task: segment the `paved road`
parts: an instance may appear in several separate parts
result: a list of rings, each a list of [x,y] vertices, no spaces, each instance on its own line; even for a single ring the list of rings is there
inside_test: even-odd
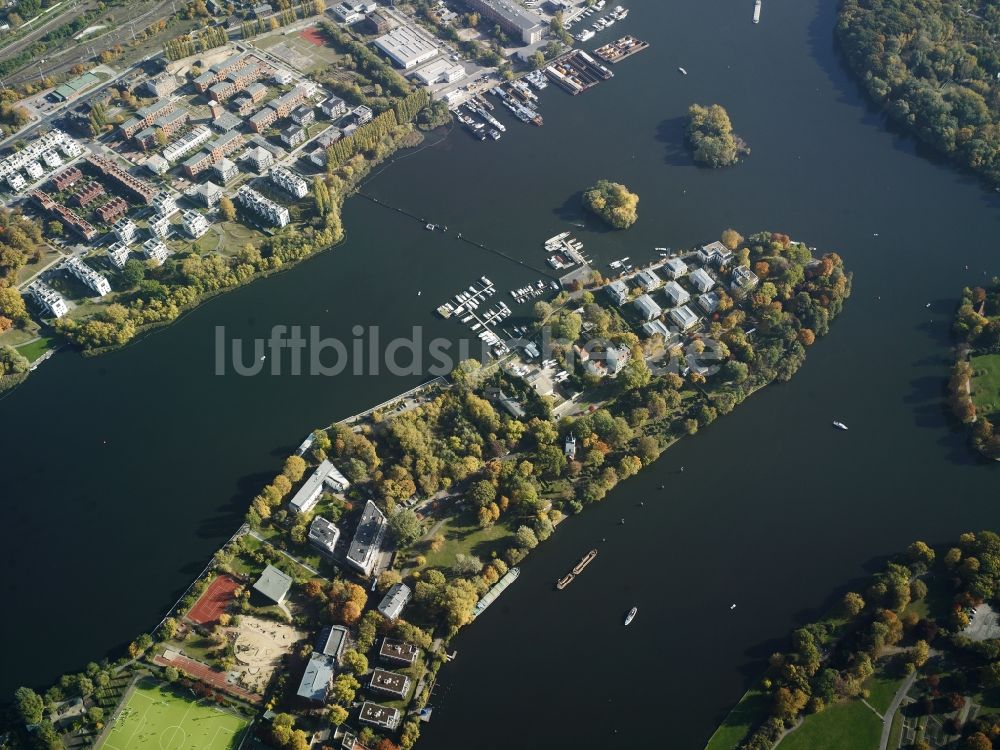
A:
[[[891,731],[892,721],[903,699],[910,689],[917,676],[917,672],[912,672],[904,681],[894,696],[890,705],[884,715],[882,732],[880,741],[879,750],[887,750],[888,743]]]

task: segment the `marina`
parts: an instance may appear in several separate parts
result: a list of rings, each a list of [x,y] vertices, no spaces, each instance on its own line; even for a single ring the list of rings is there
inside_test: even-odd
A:
[[[597,57],[611,64],[614,64],[649,48],[649,44],[630,35],[627,35],[614,42],[602,46],[596,49],[594,53]]]
[[[551,281],[547,283],[542,278],[534,284],[530,284],[526,286],[511,290],[510,294],[518,304],[530,301],[542,295],[549,289],[555,291],[559,291],[560,287],[557,281]]]
[[[583,243],[575,238],[568,232],[563,232],[546,240],[544,244],[545,251],[550,254],[546,262],[553,268],[559,270],[567,269],[577,265],[589,265],[591,261],[582,254]]]
[[[512,567],[477,603],[472,614],[473,620],[480,615],[518,578],[520,571],[518,567]]]
[[[494,356],[498,357],[508,353],[509,349],[502,338],[492,329],[512,315],[512,311],[505,302],[499,301],[494,305],[481,311],[479,308],[485,304],[487,299],[496,294],[496,287],[488,277],[482,276],[479,281],[479,286],[472,284],[465,290],[458,292],[451,301],[446,302],[436,308],[437,314],[446,319],[458,316],[462,324],[467,326],[475,335],[489,347]]]

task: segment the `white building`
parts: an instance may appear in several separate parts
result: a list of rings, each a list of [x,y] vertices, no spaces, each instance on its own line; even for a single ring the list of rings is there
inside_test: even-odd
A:
[[[699,296],[698,300],[698,304],[706,313],[711,314],[717,310],[720,302],[720,297],[718,293],[714,292],[709,292]]]
[[[203,124],[198,124],[185,134],[175,141],[164,148],[162,154],[163,158],[170,162],[175,162],[188,153],[208,141],[212,136],[212,132],[210,128]]]
[[[138,230],[137,226],[128,217],[124,217],[115,224],[113,228],[116,235],[120,241],[127,243],[133,242],[136,238]]]
[[[142,246],[145,257],[158,265],[162,264],[169,255],[169,251],[163,242],[158,239],[153,238],[144,242]]]
[[[415,77],[425,85],[429,86],[438,83],[453,83],[466,77],[466,72],[463,66],[447,59],[443,58],[434,61],[420,68],[414,73]]]
[[[42,160],[51,170],[63,165],[63,161],[55,150],[51,149],[42,153]]]
[[[34,280],[26,289],[29,294],[34,300],[38,304],[51,316],[56,318],[60,318],[68,312],[68,307],[66,301],[60,294],[43,282],[39,280]]]
[[[64,261],[63,266],[69,273],[78,279],[94,292],[100,296],[108,295],[111,291],[111,286],[107,279],[101,274],[86,264],[79,257],[71,256]]]
[[[609,295],[615,303],[616,305],[620,306],[629,299],[629,289],[625,282],[619,279],[610,283],[606,288]]]
[[[308,185],[304,179],[282,166],[276,166],[271,169],[269,175],[272,182],[279,187],[297,198],[304,198],[308,193]]]
[[[677,306],[685,304],[690,300],[690,294],[675,281],[670,281],[664,286],[664,291],[668,301],[671,306]]]
[[[162,156],[157,154],[153,154],[144,161],[143,164],[149,171],[155,175],[164,175],[169,169],[170,165],[169,161]]]
[[[733,252],[726,247],[721,241],[716,241],[701,247],[698,251],[698,256],[702,263],[710,263],[718,267],[726,266],[733,259]]]
[[[205,216],[193,210],[186,210],[182,212],[182,222],[184,229],[193,239],[197,239],[203,236],[208,230],[210,225]]]
[[[160,216],[150,220],[149,225],[149,230],[151,237],[165,239],[169,234],[171,225],[170,220],[167,216]]]
[[[244,184],[237,191],[235,198],[238,203],[267,223],[279,227],[285,227],[290,221],[288,209],[266,198],[248,185]]]
[[[701,293],[707,292],[715,286],[715,281],[703,268],[698,268],[688,276],[690,281],[696,288]]]
[[[222,158],[211,167],[222,184],[226,184],[236,178],[239,174],[239,170],[236,164],[228,158]]]
[[[240,158],[245,161],[259,174],[261,174],[274,163],[274,158],[272,152],[261,146],[257,146],[246,151]]]
[[[25,165],[25,170],[30,177],[35,180],[41,178],[44,174],[44,170],[40,164],[36,161],[32,161]]]
[[[366,576],[370,576],[375,566],[377,556],[384,536],[386,525],[386,517],[370,499],[366,505],[345,559],[351,567]]]
[[[745,266],[737,266],[732,270],[731,284],[734,289],[744,292],[754,288],[759,283],[759,279],[755,273]]]
[[[337,526],[325,518],[318,516],[313,519],[309,528],[308,535],[308,540],[311,545],[315,547],[326,557],[332,558],[334,553],[335,548],[340,536],[340,532]]]
[[[409,70],[431,59],[439,54],[439,49],[431,38],[414,26],[400,26],[374,40],[373,44],[393,61],[397,65],[405,70]]]
[[[317,504],[324,489],[329,489],[335,491],[343,491],[344,485],[347,481],[333,465],[329,460],[324,460],[306,480],[288,503],[289,510],[299,515],[309,512]]]
[[[13,172],[7,176],[7,182],[9,186],[14,192],[18,193],[24,190],[27,186],[27,182],[23,175],[18,172]]]
[[[640,318],[644,321],[649,321],[659,317],[663,313],[660,307],[648,294],[643,294],[634,301],[634,306]]]
[[[672,322],[680,329],[686,332],[698,324],[699,318],[690,309],[687,305],[683,305],[670,310],[669,315]]]
[[[124,267],[129,258],[131,248],[128,243],[117,241],[108,248],[107,253],[109,260],[114,266],[120,270]]]
[[[650,292],[656,289],[663,284],[662,279],[655,273],[648,269],[643,269],[636,274],[636,280],[644,292]]]
[[[152,205],[158,216],[165,217],[170,217],[178,211],[175,195],[167,191],[163,191],[153,198]]]
[[[673,258],[666,261],[663,265],[663,267],[669,279],[675,280],[684,276],[687,272],[688,268],[684,261],[679,258]]]
[[[396,583],[390,587],[378,606],[376,610],[390,621],[398,619],[405,605],[410,599],[412,593],[410,588],[406,585],[402,583]]]

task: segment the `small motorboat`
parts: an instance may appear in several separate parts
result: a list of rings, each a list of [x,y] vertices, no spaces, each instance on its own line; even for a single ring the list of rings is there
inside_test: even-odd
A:
[[[681,67],[678,67],[679,72],[686,76],[688,73],[685,68]]]
[[[624,625],[627,626],[632,622],[637,614],[637,607],[633,607],[626,616],[624,620]]]
[[[843,422],[839,421],[833,421],[832,423],[835,428],[846,431],[849,429]]]
[[[732,604],[731,605],[730,610],[734,610],[736,608],[736,604],[734,603]]]

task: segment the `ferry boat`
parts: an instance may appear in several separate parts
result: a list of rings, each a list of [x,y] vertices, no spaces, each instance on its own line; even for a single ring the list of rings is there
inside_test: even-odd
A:
[[[626,616],[624,620],[624,625],[627,626],[633,621],[638,611],[637,607],[633,607]]]
[[[838,429],[846,431],[849,429],[843,422],[839,421],[833,421],[832,425]]]

